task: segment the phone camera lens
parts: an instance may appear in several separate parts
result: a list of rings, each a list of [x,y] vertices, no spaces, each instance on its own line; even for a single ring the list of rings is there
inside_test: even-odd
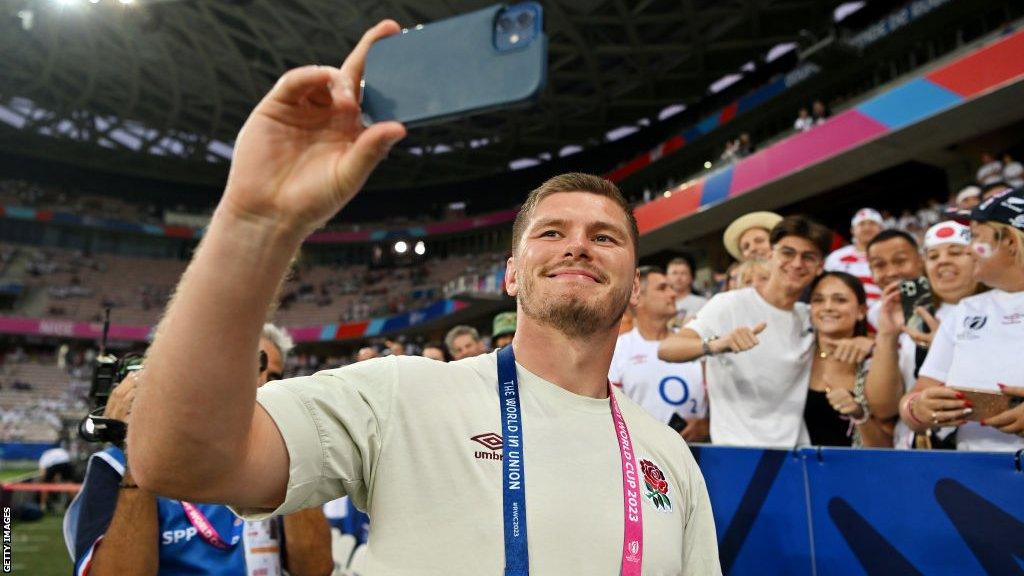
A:
[[[499,33],[505,33],[509,31],[514,27],[514,23],[512,19],[507,16],[503,16],[498,19],[497,25],[497,29]]]
[[[524,11],[519,13],[517,17],[517,23],[520,28],[529,28],[533,23],[534,17],[532,13],[528,11]]]

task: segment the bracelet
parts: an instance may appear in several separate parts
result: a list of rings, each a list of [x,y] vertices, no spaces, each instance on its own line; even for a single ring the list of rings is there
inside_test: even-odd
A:
[[[858,403],[862,409],[863,415],[859,418],[855,418],[852,416],[850,416],[850,422],[854,425],[862,425],[866,423],[870,418],[870,412],[867,404],[863,402]]]
[[[920,396],[923,393],[919,391],[911,393],[907,398],[906,403],[906,411],[909,418],[911,420],[917,425],[926,425],[926,423],[920,420],[914,415],[913,410],[914,404]]]

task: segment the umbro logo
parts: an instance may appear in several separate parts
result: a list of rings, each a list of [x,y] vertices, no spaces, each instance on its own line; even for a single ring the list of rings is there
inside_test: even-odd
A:
[[[471,436],[470,440],[479,443],[490,451],[478,451],[474,452],[474,457],[478,459],[497,460],[502,460],[502,454],[495,452],[503,448],[503,439],[501,435],[491,432]]]

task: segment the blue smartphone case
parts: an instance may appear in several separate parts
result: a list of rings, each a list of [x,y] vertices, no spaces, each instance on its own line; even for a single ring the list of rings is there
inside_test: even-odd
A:
[[[364,125],[387,120],[397,120],[409,126],[420,126],[491,110],[529,104],[540,96],[546,80],[547,38],[543,31],[541,6],[533,2],[524,2],[509,9],[504,5],[497,5],[456,17],[417,27],[375,43],[368,53],[364,73],[361,105]],[[513,11],[518,15],[526,11],[532,14],[515,21],[501,17]]]

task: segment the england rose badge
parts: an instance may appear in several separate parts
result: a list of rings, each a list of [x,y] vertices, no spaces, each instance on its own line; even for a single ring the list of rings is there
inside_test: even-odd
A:
[[[639,463],[644,476],[644,481],[646,488],[645,495],[659,511],[672,512],[672,504],[669,494],[670,490],[670,486],[664,474],[658,466],[652,461],[645,459],[641,459]]]

